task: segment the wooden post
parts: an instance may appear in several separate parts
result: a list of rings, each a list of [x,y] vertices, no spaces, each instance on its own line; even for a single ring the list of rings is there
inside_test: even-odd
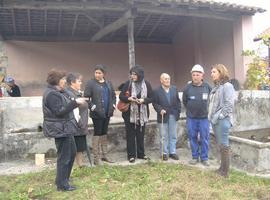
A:
[[[6,71],[8,62],[7,57],[5,50],[4,39],[2,35],[0,33],[0,75],[6,75]],[[1,79],[0,82],[2,81]]]
[[[135,18],[131,17],[128,20],[128,38],[129,54],[129,67],[130,69],[135,66],[135,53],[134,36],[134,19]]]

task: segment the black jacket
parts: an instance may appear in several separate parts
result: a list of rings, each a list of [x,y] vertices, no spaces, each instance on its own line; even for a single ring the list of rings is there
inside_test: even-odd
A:
[[[84,92],[84,96],[89,98],[89,102],[90,116],[92,118],[100,119],[110,117],[112,116],[115,108],[116,100],[115,92],[113,87],[110,81],[105,81],[105,83],[107,86],[109,90],[109,110],[107,116],[103,105],[102,90],[102,84],[101,84],[96,80],[94,79],[87,82]],[[91,109],[95,104],[96,108],[92,111]]]
[[[147,89],[147,96],[144,100],[144,104],[148,105],[147,106],[147,108],[148,118],[150,115],[149,108],[148,104],[152,103],[153,93],[152,88],[149,82],[147,81],[145,81]],[[129,91],[129,94],[131,94],[131,88],[130,81],[127,81],[122,88],[122,89],[119,95],[119,99],[124,102],[127,103],[129,103],[128,97],[126,96],[125,95],[126,91]],[[130,106],[128,110],[129,111],[122,113],[122,116],[125,121],[129,121],[130,119]],[[141,94],[139,94],[138,93],[137,98],[141,98]]]
[[[80,117],[79,121],[77,122],[79,130],[75,135],[75,136],[84,135],[88,134],[88,107],[87,103],[80,105],[78,109],[79,109],[79,113]],[[70,100],[74,100],[79,97],[82,97],[82,95],[77,91],[70,87],[68,87],[65,91],[65,95],[67,95],[67,96]]]
[[[77,124],[73,114],[73,109],[77,107],[78,106],[75,100],[72,101],[65,97],[65,95],[54,87],[52,86],[48,86],[44,93],[43,98],[43,115],[44,119],[43,124],[43,132],[46,137],[52,137],[56,138],[65,137],[76,134],[78,130]]]
[[[181,111],[181,103],[177,89],[175,86],[171,86],[170,89],[170,105],[167,98],[165,90],[161,86],[155,90],[154,93],[153,106],[157,113],[157,119],[158,123],[161,123],[162,121],[162,117],[160,114],[160,113],[162,109],[166,110],[166,114],[164,116],[163,122],[166,123],[168,122],[169,116],[170,114],[174,115],[176,120],[180,120],[179,119]]]

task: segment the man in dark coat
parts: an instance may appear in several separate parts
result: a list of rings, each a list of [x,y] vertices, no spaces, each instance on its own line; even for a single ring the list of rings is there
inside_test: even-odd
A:
[[[179,118],[181,110],[181,104],[178,92],[176,87],[170,84],[170,76],[164,72],[160,77],[161,86],[154,91],[154,95],[153,106],[157,113],[157,118],[160,135],[160,141],[161,159],[165,161],[169,159],[167,158],[169,157],[175,160],[180,160],[176,153],[177,133],[177,122]]]

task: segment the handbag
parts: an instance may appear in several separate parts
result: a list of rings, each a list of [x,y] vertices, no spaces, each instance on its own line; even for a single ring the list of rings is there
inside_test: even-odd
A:
[[[130,103],[129,102],[127,103],[124,102],[119,99],[118,103],[117,104],[117,109],[122,112],[127,112],[129,108]],[[129,93],[130,83],[128,89],[125,93],[125,96],[128,97],[130,97],[130,91]]]

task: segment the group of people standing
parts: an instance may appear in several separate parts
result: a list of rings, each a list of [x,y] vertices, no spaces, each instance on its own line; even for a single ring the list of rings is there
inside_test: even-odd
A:
[[[56,70],[51,70],[48,74],[47,80],[48,86],[43,95],[43,108],[44,118],[43,129],[45,136],[55,138],[55,142],[57,150],[57,172],[55,182],[58,190],[65,191],[70,191],[76,188],[70,185],[69,179],[74,160],[76,160],[79,167],[83,165],[83,152],[87,150],[87,145],[86,136],[88,133],[88,114],[92,120],[94,128],[94,133],[92,139],[92,147],[95,165],[100,165],[101,161],[106,162],[113,162],[108,158],[107,151],[108,141],[107,136],[109,121],[116,107],[116,98],[114,89],[112,83],[105,78],[106,72],[104,65],[97,65],[94,70],[94,78],[87,82],[83,93],[81,92],[82,76],[76,73],[67,74],[64,72]],[[214,84],[213,88],[203,81],[204,70],[200,65],[196,65],[192,68],[191,73],[192,81],[184,88],[182,100],[187,112],[187,128],[192,151],[192,159],[189,164],[195,164],[201,161],[204,165],[208,166],[209,133],[209,122],[211,123],[220,148],[221,158],[221,165],[217,172],[224,177],[228,176],[229,162],[229,140],[228,142],[229,129],[232,124],[232,112],[234,100],[233,96],[234,92],[233,86],[229,83],[228,71],[224,65],[219,64],[213,66],[211,70],[211,74]],[[156,90],[152,90],[151,84],[144,78],[144,69],[137,65],[130,69],[130,78],[122,85],[119,99],[123,102],[129,104],[128,110],[122,113],[126,129],[127,151],[127,158],[130,163],[134,163],[138,159],[151,160],[145,153],[144,142],[144,137],[146,125],[149,119],[149,105],[151,102],[157,113],[157,119],[160,136],[160,155],[162,160],[166,161],[170,158],[175,160],[179,160],[176,150],[177,136],[177,126],[181,110],[181,102],[177,88],[171,84],[170,74],[162,73],[160,77],[161,85]]]

